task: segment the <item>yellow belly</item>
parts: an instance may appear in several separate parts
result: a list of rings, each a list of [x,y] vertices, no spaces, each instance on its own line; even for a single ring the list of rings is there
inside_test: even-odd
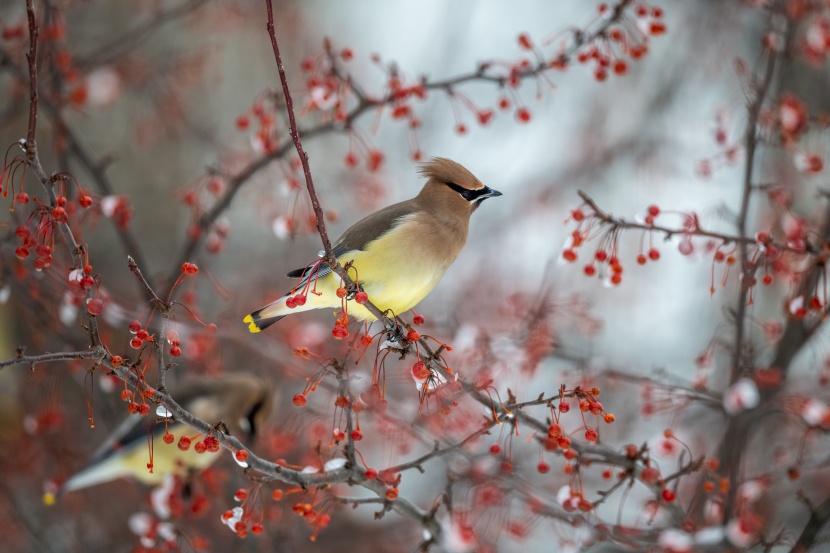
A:
[[[220,452],[215,453],[205,452],[201,454],[196,453],[192,444],[188,451],[181,451],[176,444],[182,434],[192,436],[197,433],[184,425],[178,424],[170,427],[170,431],[175,435],[176,439],[172,444],[165,444],[162,440],[160,435],[154,439],[153,470],[151,474],[145,465],[149,462],[149,453],[146,443],[141,445],[126,453],[121,461],[124,466],[133,468],[129,472],[137,479],[148,485],[156,485],[161,483],[167,474],[185,476],[189,470],[200,471],[215,462],[220,456]],[[194,439],[193,444],[198,440]]]
[[[461,248],[445,240],[421,241],[425,229],[418,229],[417,224],[409,221],[383,237],[370,243],[365,251],[352,251],[339,256],[338,261],[343,265],[351,261],[356,271],[349,271],[352,277],[356,277],[371,301],[382,311],[389,310],[399,315],[414,307],[433,290],[457,256]],[[319,302],[339,307],[339,300],[334,293],[340,282],[338,275],[330,274],[318,283],[318,290],[330,299]],[[375,320],[374,316],[364,307],[354,302],[349,302],[348,308],[349,314],[360,320]],[[337,301],[330,303],[332,296]]]

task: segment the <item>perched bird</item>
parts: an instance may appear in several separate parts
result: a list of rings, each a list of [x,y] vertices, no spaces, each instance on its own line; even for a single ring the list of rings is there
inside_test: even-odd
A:
[[[174,435],[176,441],[170,444],[164,443],[165,423],[150,425],[154,418],[131,415],[102,445],[82,470],[68,479],[58,490],[58,495],[124,477],[132,477],[148,485],[159,485],[168,474],[184,476],[188,471],[198,471],[207,467],[219,457],[218,453],[205,452],[198,455],[193,446],[183,452],[176,444],[181,436],[193,437],[198,431],[172,419],[168,422],[167,431]],[[273,408],[274,392],[271,386],[257,376],[247,373],[230,373],[214,378],[205,378],[184,383],[180,391],[171,392],[172,397],[183,407],[199,418],[211,424],[225,422],[230,433],[244,442],[252,439]],[[153,473],[146,468],[149,461],[148,436],[153,440]]]
[[[411,309],[430,293],[459,254],[466,242],[470,217],[485,199],[503,195],[481,183],[470,171],[454,161],[444,158],[433,158],[420,166],[419,172],[429,179],[416,197],[387,207],[367,216],[348,229],[333,245],[333,252],[341,265],[351,262],[361,288],[381,311],[388,310],[399,314]],[[258,332],[291,313],[323,308],[340,308],[343,301],[336,293],[341,279],[322,261],[288,273],[288,277],[303,278],[291,292],[245,317],[251,332]],[[376,319],[362,304],[349,304],[349,314],[364,322]],[[298,290],[302,290],[311,282],[320,294],[307,293],[302,304],[289,301]]]

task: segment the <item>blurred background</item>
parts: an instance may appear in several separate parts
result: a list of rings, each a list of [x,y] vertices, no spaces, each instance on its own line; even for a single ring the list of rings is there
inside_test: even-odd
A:
[[[585,191],[605,211],[633,220],[653,203],[662,209],[661,223],[680,228],[684,213],[694,212],[705,229],[732,233],[742,182],[742,154],[724,154],[744,133],[747,73],[758,65],[765,14],[750,2],[660,0],[668,32],[649,40],[649,52],[623,75],[598,82],[591,67],[576,64],[505,92],[492,82],[474,81],[457,86],[455,98],[436,90],[412,104],[423,125],[414,132],[385,112],[370,109],[354,122],[354,134],[338,128],[303,140],[332,238],[375,209],[415,196],[422,184],[412,152],[455,159],[505,196],[486,202],[473,218],[468,245],[433,293],[416,309],[426,317],[425,331],[456,347],[447,362],[474,375],[485,363],[497,389],[530,398],[578,383],[605,367],[643,376],[661,373],[691,381],[697,373],[696,359],[725,331],[736,296],[734,278],[721,287],[722,267],[714,268],[704,241],[681,255],[679,241],[622,232],[618,242],[626,273],[619,287],[583,275],[584,258],[570,265],[560,258],[574,224],[565,222]],[[62,34],[43,49],[42,82],[44,101],[57,105],[96,169],[91,170],[66,150],[67,138],[47,113],[40,116],[38,137],[46,171],[70,171],[97,203],[77,224],[107,300],[104,330],[110,351],[130,356],[128,322],[146,310],[145,296],[125,263],[130,254],[162,291],[185,259],[200,265],[200,274],[179,287],[176,297],[220,330],[214,339],[182,308],[175,320],[185,353],[171,379],[244,370],[267,376],[282,399],[255,451],[302,466],[313,461],[313,444],[330,431],[333,390],[322,387],[301,413],[290,401],[318,366],[291,353],[301,345],[324,357],[343,350],[328,337],[333,318],[323,311],[299,314],[257,335],[249,335],[240,319],[292,285],[283,275],[314,260],[321,241],[308,221],[309,203],[291,154],[268,164],[245,182],[204,240],[184,259],[195,218],[215,206],[231,179],[262,154],[253,106],[266,105],[286,139],[281,106],[270,101],[279,83],[261,1],[46,1],[41,7]],[[277,32],[302,129],[326,120],[309,106],[309,80],[328,37],[335,52],[350,48],[353,57],[337,63],[371,97],[382,97],[392,66],[409,82],[446,79],[474,71],[482,61],[509,64],[530,56],[516,40],[524,32],[550,57],[572,30],[596,25],[598,2],[427,0],[416,2],[279,0],[275,6]],[[95,373],[95,429],[87,424],[84,363],[5,368],[0,373],[0,392],[3,534],[13,536],[9,551],[131,551],[138,547],[127,523],[136,511],[149,511],[143,487],[125,480],[78,492],[49,507],[40,504],[43,491],[72,474],[127,414],[116,384]],[[351,551],[408,551],[418,544],[420,529],[393,514],[374,522],[372,507],[335,510],[332,525],[310,543],[308,528],[266,498],[266,535],[240,540],[218,523],[218,513],[233,506],[232,491],[246,482],[229,459],[217,463],[222,492],[211,498],[210,516],[185,515],[178,528],[210,539],[214,550],[335,551],[348,535]],[[3,256],[0,358],[13,357],[19,344],[31,354],[84,346],[82,322],[59,288],[68,257],[59,243],[53,267],[40,272],[16,269],[14,228],[27,219],[31,205],[0,216]],[[397,424],[377,424],[364,452],[379,469],[431,448],[430,426],[418,417],[417,395],[405,364],[387,364],[390,398],[400,398]],[[26,135],[28,96],[18,73],[28,40],[9,34],[0,44],[8,57],[0,69],[0,142],[4,149]],[[616,446],[650,440],[675,419],[669,413],[641,420],[638,387],[612,381],[601,398],[620,423],[603,430],[603,441]],[[552,538],[565,550],[579,548],[575,529],[528,517],[515,503],[491,515],[497,523],[523,519],[536,529],[523,543],[498,537],[497,550],[549,551]],[[527,312],[546,304],[552,348],[532,375],[519,369]],[[444,462],[430,461],[425,475],[405,475],[402,491],[427,509],[446,486]],[[750,318],[759,324],[781,316],[781,297],[757,296]],[[0,21],[6,30],[25,23],[25,3],[17,0],[0,6]],[[802,79],[797,66],[782,80],[803,95],[818,94],[825,80]],[[705,427],[683,435],[699,454],[712,453]],[[639,267],[634,260],[644,242],[661,250],[660,260]],[[783,179],[795,172],[785,162],[765,153],[764,166]],[[642,503],[635,492],[618,511],[631,523]],[[523,437],[516,439],[531,473],[539,455]],[[569,479],[556,469],[541,487],[553,493]],[[68,52],[75,74],[59,79],[59,52]],[[372,371],[371,351],[355,372],[367,385]],[[366,165],[369,150],[381,150],[385,159],[375,171]],[[481,126],[466,102],[495,114]],[[816,188],[810,179],[793,177],[792,190]],[[519,101],[531,112],[527,123],[515,117]],[[24,187],[35,197],[39,186],[29,174]],[[724,386],[725,375],[715,370],[709,385]],[[112,190],[102,190],[94,171],[103,172]],[[118,218],[135,241],[125,246]],[[692,415],[715,424],[718,416],[692,411]],[[715,142],[718,128],[727,131],[726,145]],[[345,161],[351,151],[359,158],[354,168]],[[502,96],[510,98],[509,110],[497,107]],[[809,218],[813,196],[806,196],[804,211]],[[762,227],[766,212],[752,214]]]

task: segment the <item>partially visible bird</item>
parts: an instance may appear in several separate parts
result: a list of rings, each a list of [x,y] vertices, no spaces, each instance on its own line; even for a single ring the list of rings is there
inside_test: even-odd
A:
[[[167,429],[177,440],[170,444],[164,443],[165,423],[149,427],[154,417],[131,415],[99,448],[84,468],[66,481],[58,491],[58,495],[124,477],[132,477],[147,485],[159,485],[168,474],[183,476],[190,471],[199,471],[210,465],[219,457],[218,453],[205,452],[198,455],[193,446],[184,452],[176,445],[181,436],[195,436],[197,432],[184,424],[171,419]],[[244,442],[252,440],[272,410],[274,401],[274,389],[262,379],[250,373],[229,373],[213,378],[204,378],[183,383],[180,390],[171,392],[172,397],[184,408],[202,420],[211,424],[225,422],[230,433]],[[153,455],[153,473],[146,466],[149,461],[148,436],[152,439]]]
[[[415,198],[389,206],[369,215],[349,228],[333,245],[333,252],[341,265],[351,262],[361,288],[381,311],[388,310],[400,314],[412,308],[430,293],[459,254],[466,242],[470,217],[485,199],[503,195],[481,183],[470,171],[454,161],[444,158],[433,158],[420,166],[419,172],[429,179]],[[335,294],[341,280],[324,262],[288,273],[288,277],[302,279],[291,292],[246,316],[244,320],[251,332],[259,332],[289,314],[313,309],[341,307],[342,299]],[[376,319],[363,305],[349,303],[349,314],[364,322]],[[311,282],[319,294],[309,293],[304,296],[304,303],[289,307],[289,299]]]

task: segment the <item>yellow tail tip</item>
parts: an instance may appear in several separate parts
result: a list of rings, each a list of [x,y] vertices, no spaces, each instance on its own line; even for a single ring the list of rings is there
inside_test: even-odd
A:
[[[257,325],[252,316],[252,315],[248,314],[243,320],[243,322],[248,324],[249,332],[253,333],[257,333],[261,331],[261,330]]]
[[[42,499],[43,504],[48,506],[53,505],[56,501],[56,497],[54,493],[48,492],[43,494]]]

